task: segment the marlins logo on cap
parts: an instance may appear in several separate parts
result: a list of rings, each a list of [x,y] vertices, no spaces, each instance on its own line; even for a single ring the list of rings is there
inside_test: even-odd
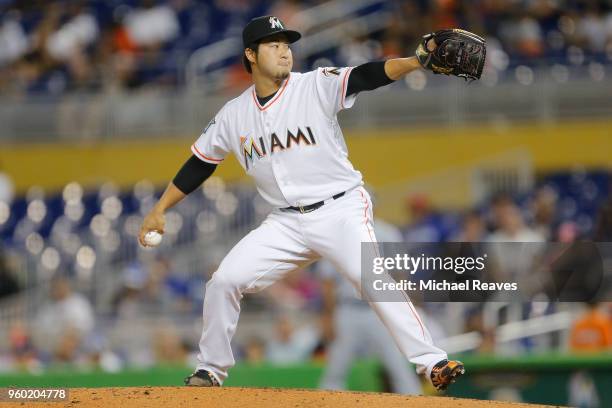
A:
[[[282,23],[277,17],[271,16],[269,19],[270,24],[272,29],[276,28],[280,29],[284,29],[284,27]]]
[[[269,36],[282,33],[286,35],[289,43],[293,43],[297,41],[301,38],[301,34],[299,32],[292,30],[285,29],[285,25],[277,16],[261,16],[263,17],[258,17],[251,20],[244,29],[242,34],[244,47],[246,48],[250,45],[259,41]]]

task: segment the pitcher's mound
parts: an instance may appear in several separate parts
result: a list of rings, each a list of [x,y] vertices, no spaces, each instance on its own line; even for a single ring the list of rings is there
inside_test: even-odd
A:
[[[43,406],[57,408],[62,406],[75,408],[96,407],[104,408],[113,407],[209,407],[218,408],[241,407],[253,408],[286,407],[329,407],[338,408],[345,407],[384,408],[391,407],[412,408],[439,408],[443,407],[462,408],[519,408],[524,407],[534,408],[536,405],[465,399],[446,397],[409,397],[392,394],[356,392],[335,392],[315,390],[267,388],[241,388],[235,387],[213,388],[183,387],[147,387],[129,388],[94,388],[90,389],[76,388],[70,390],[69,399],[64,403],[37,403],[38,408]]]

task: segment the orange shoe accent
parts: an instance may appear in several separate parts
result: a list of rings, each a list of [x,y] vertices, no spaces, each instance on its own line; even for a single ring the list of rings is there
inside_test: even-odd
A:
[[[465,368],[462,362],[450,360],[442,360],[435,365],[432,369],[430,377],[433,385],[438,391],[444,390],[451,384],[455,382],[457,378],[465,373]]]

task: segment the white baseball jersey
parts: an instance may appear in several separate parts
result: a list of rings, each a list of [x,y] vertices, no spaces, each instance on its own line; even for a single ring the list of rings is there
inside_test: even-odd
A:
[[[347,147],[337,119],[337,112],[353,105],[357,94],[346,97],[348,77],[352,68],[321,68],[307,73],[293,73],[284,81],[274,97],[262,107],[257,100],[254,84],[240,95],[223,106],[192,147],[192,152],[203,161],[215,164],[221,163],[231,151],[247,173],[254,178],[259,192],[265,200],[275,207],[302,206],[328,199],[334,195],[351,189],[362,184],[362,174],[354,169],[348,158]]]

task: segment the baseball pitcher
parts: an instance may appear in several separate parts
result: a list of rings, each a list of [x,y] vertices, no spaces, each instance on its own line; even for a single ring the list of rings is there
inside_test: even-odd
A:
[[[361,292],[361,243],[370,243],[368,253],[375,254],[378,248],[373,228],[372,202],[362,186],[362,174],[349,162],[347,148],[337,118],[338,111],[352,107],[359,93],[387,85],[416,69],[425,68],[437,73],[472,79],[479,79],[484,64],[485,42],[479,37],[463,30],[443,30],[425,36],[413,57],[366,63],[357,67],[327,67],[304,73],[292,72],[293,59],[290,45],[300,39],[300,33],[288,29],[274,15],[252,19],[243,31],[244,64],[254,83],[239,96],[225,104],[191,147],[192,155],[183,166],[143,222],[139,236],[140,244],[146,245],[145,235],[152,230],[163,234],[165,212],[202,184],[229,153],[233,153],[249,176],[254,178],[258,191],[274,208],[260,226],[245,236],[226,256],[207,284],[203,312],[203,326],[196,371],[184,380],[187,386],[219,386],[226,380],[229,370],[235,363],[230,344],[238,323],[242,294],[262,290],[293,270],[321,258],[329,260],[357,290]],[[389,331],[402,354],[417,367],[417,372],[426,374],[437,389],[444,389],[465,371],[462,362],[448,360],[446,353],[434,345],[428,331],[406,296],[404,302],[369,302],[372,308]]]

